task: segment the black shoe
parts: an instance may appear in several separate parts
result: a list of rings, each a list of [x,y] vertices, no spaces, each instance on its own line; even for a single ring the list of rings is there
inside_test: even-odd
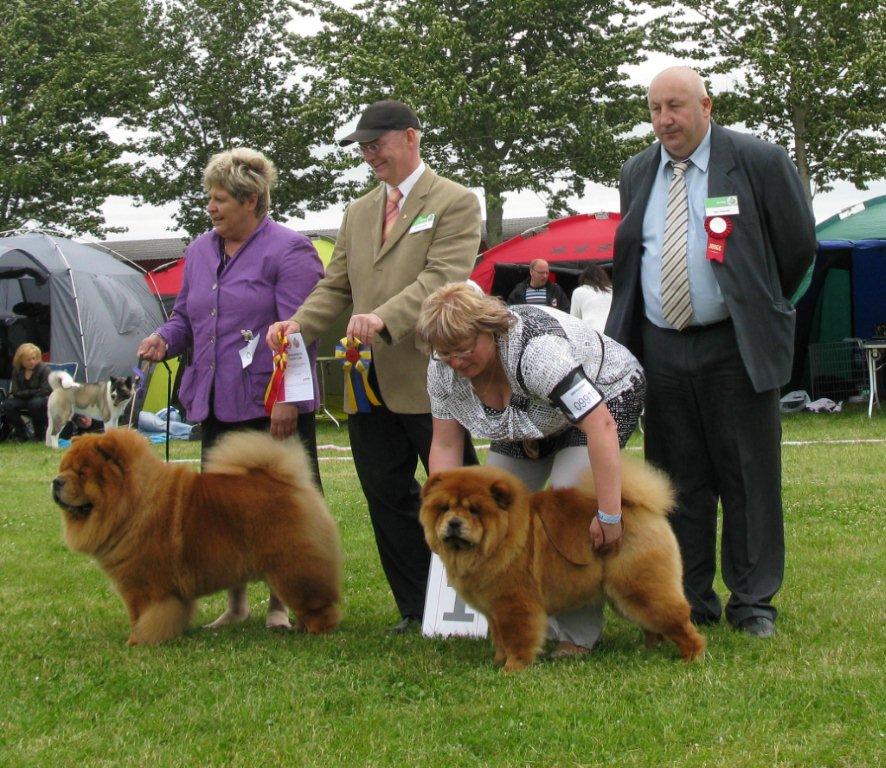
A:
[[[715,626],[719,624],[719,618],[704,614],[698,614],[693,611],[690,618],[693,624],[697,626]]]
[[[775,632],[774,622],[766,616],[752,616],[738,622],[736,629],[751,636],[763,639],[769,638],[773,636]]]
[[[421,620],[410,616],[406,616],[397,624],[391,627],[386,630],[387,634],[394,635],[399,635],[413,632],[419,630],[422,624]]]

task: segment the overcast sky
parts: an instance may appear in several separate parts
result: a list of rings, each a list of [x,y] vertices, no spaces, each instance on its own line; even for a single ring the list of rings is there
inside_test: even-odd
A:
[[[173,215],[176,205],[136,207],[129,198],[112,197],[103,207],[108,226],[127,227],[127,232],[108,235],[108,239],[144,239],[168,237],[184,234],[174,229]],[[835,183],[833,191],[816,195],[812,202],[816,221],[820,222],[843,210],[873,197],[886,194],[886,178],[871,184],[868,190],[857,190],[853,185],[843,182]],[[584,197],[570,199],[571,206],[579,213],[593,213],[603,211],[619,211],[618,189],[590,183]],[[546,215],[546,202],[534,192],[505,194],[504,215],[505,219],[541,216]],[[315,213],[309,212],[304,219],[291,219],[285,223],[300,231],[338,228],[342,217],[343,204]],[[663,55],[652,54],[645,64],[627,69],[631,81],[645,86],[655,74],[668,66],[685,63]],[[729,76],[721,76],[712,83],[712,93],[726,89],[731,85]],[[353,128],[351,124],[343,126],[338,134],[344,135]],[[651,132],[651,125],[642,126],[642,132]],[[483,206],[482,190],[477,189],[477,193]],[[350,5],[349,0],[341,0],[341,4]],[[716,98],[713,112],[716,119]],[[210,222],[207,215],[207,230]]]

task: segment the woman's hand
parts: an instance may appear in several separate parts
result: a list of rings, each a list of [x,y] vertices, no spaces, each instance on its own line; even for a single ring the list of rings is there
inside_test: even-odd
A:
[[[148,360],[151,362],[160,362],[165,358],[168,346],[165,340],[157,333],[153,333],[143,340],[138,347],[137,354],[138,358]]]
[[[604,554],[612,550],[617,543],[621,540],[623,533],[623,524],[620,520],[617,524],[609,524],[603,523],[595,516],[590,526],[589,530],[594,550],[602,554]]]
[[[276,402],[272,408],[270,432],[273,437],[277,439],[285,439],[293,435],[295,431],[299,412],[297,407],[294,403]]]
[[[286,338],[288,335],[300,332],[300,325],[292,320],[274,322],[269,328],[266,337],[266,342],[274,354],[276,354],[281,351],[280,337]]]

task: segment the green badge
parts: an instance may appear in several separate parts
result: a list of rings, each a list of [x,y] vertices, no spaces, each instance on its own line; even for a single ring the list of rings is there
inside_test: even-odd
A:
[[[413,233],[423,231],[433,227],[435,219],[435,213],[430,213],[416,216],[411,225],[408,233]]]
[[[729,196],[717,197],[710,197],[705,199],[705,213],[707,217],[737,215],[739,212],[738,197],[734,195]]]

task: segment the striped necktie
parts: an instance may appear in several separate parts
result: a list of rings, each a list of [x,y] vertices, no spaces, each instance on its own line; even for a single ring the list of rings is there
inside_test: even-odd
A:
[[[684,174],[690,164],[689,159],[678,162],[672,162],[673,176],[669,189],[661,261],[661,285],[660,292],[663,315],[666,321],[678,330],[683,330],[688,324],[692,316],[687,261],[688,225],[688,200]]]
[[[399,208],[398,204],[403,195],[397,187],[393,187],[388,193],[386,206],[382,239],[383,244],[389,235],[399,214]]]

